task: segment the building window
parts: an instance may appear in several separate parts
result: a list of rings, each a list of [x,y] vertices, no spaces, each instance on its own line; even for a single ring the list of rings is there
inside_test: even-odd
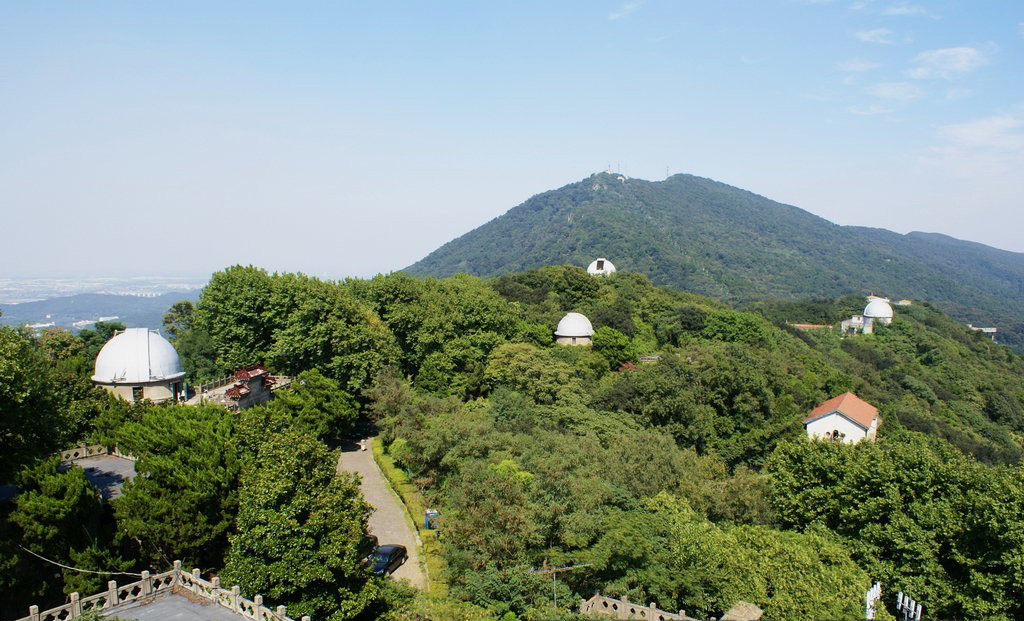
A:
[[[143,387],[139,386],[132,386],[132,398],[133,402],[139,402],[143,400]]]

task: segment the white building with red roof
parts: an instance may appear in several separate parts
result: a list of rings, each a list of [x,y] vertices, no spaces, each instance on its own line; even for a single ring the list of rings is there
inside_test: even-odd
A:
[[[864,439],[874,440],[880,420],[877,408],[864,401],[852,393],[848,392],[822,403],[811,412],[804,422],[808,437],[812,439],[825,439],[852,444]]]

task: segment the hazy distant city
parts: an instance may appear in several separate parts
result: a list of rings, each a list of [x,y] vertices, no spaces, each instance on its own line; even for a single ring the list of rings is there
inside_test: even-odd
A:
[[[57,327],[76,331],[92,327],[99,321],[122,323],[128,327],[160,328],[162,315],[172,303],[185,299],[195,301],[201,288],[205,285],[205,278],[181,276],[140,276],[127,278],[4,278],[0,279],[0,324],[18,326],[24,325],[37,332],[52,327]]]
[[[139,276],[135,277],[106,278],[102,277],[84,278],[0,278],[0,304],[16,304],[84,293],[92,293],[116,295],[146,296],[151,297],[174,291],[187,291],[199,289],[204,286],[208,277],[190,276]]]

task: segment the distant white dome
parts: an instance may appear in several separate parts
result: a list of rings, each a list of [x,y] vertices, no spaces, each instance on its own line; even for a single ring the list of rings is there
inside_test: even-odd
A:
[[[574,312],[570,312],[563,317],[558,324],[555,335],[559,337],[590,337],[594,334],[594,330],[590,321],[587,317],[579,313]]]
[[[877,298],[871,300],[864,309],[863,316],[875,319],[893,319],[893,310],[889,303],[883,299]]]
[[[605,275],[613,273],[617,270],[611,262],[604,258],[597,258],[587,267],[587,272],[592,275]]]
[[[185,376],[177,353],[171,344],[156,331],[143,328],[131,328],[114,335],[101,349],[96,359],[93,381],[106,384],[137,384],[151,382],[172,381]]]

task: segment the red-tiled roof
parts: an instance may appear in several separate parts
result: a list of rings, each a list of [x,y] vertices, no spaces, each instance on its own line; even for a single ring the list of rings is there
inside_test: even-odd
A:
[[[259,364],[249,366],[235,372],[235,380],[244,381],[256,377],[267,374],[267,372],[263,365]]]
[[[878,410],[852,393],[848,392],[824,402],[815,408],[805,420],[806,424],[835,412],[839,413],[848,418],[866,430],[870,428],[871,424],[878,416]]]
[[[237,383],[233,386],[224,392],[225,396],[236,399],[240,397],[250,393],[251,391],[248,387],[241,383]]]

